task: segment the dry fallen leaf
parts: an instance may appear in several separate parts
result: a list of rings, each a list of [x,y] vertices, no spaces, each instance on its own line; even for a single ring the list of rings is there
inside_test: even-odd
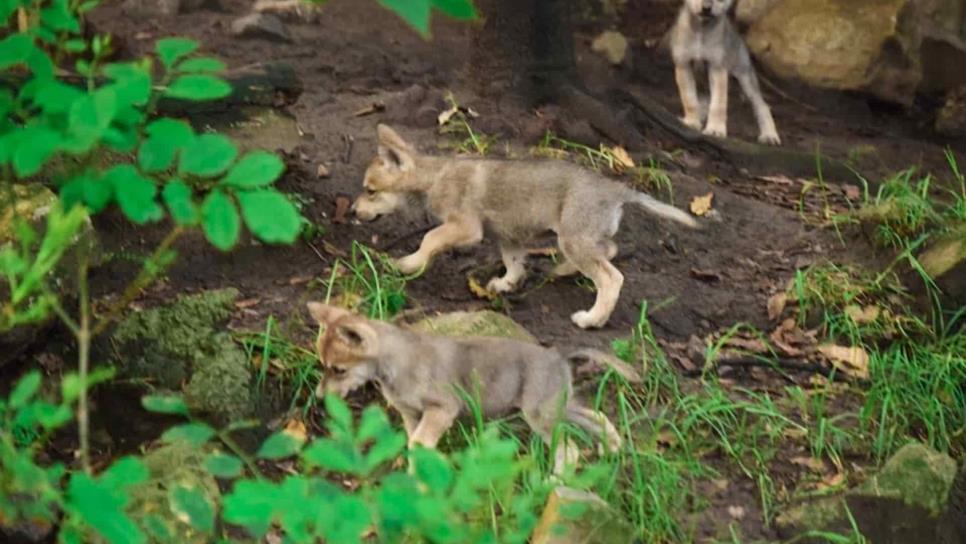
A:
[[[765,353],[769,351],[765,343],[761,339],[753,338],[732,337],[727,340],[726,345],[730,347],[736,348],[754,353]]]
[[[785,308],[787,301],[787,294],[784,292],[779,292],[769,298],[767,302],[767,312],[769,320],[774,320],[781,316]]]
[[[708,270],[704,270],[695,268],[690,268],[690,275],[696,279],[703,281],[710,282],[717,282],[721,280],[720,275],[716,272]]]
[[[833,365],[840,371],[850,376],[866,380],[869,376],[869,355],[863,348],[855,346],[843,346],[831,344],[818,345],[818,351],[828,358]]]
[[[317,178],[322,179],[330,177],[330,172],[328,168],[325,164],[320,163],[317,168]]]
[[[819,473],[823,472],[825,468],[824,463],[819,459],[809,456],[797,456],[790,459],[791,463],[807,468],[814,472]]]
[[[239,309],[245,309],[253,307],[257,305],[261,302],[261,298],[251,298],[247,299],[241,300],[235,303],[235,307]]]
[[[842,485],[845,481],[845,475],[840,472],[829,476],[823,479],[823,480],[817,487],[818,490],[821,490],[833,488],[837,488]]]
[[[438,115],[437,120],[439,126],[445,125],[459,110],[458,106],[455,105],[442,112]]]
[[[535,256],[552,257],[558,254],[558,249],[554,247],[545,247],[541,248],[535,248],[527,250],[527,255],[531,256]]]
[[[380,102],[375,102],[367,106],[353,112],[353,116],[359,117],[382,111],[385,109],[385,105]]]
[[[476,297],[488,300],[495,300],[497,295],[484,288],[472,275],[467,276],[468,288]]]
[[[844,312],[857,324],[865,324],[873,322],[877,320],[880,314],[880,308],[874,305],[870,305],[863,308],[857,305],[850,305],[845,307]]]
[[[790,178],[786,176],[782,175],[776,175],[772,176],[758,176],[759,180],[765,181],[777,184],[779,185],[790,186],[794,184],[794,181]]]
[[[697,196],[693,198],[690,204],[690,211],[697,216],[705,216],[711,209],[714,196],[714,192],[709,192],[708,194],[701,196]]]
[[[739,505],[732,505],[727,508],[729,516],[736,520],[740,520],[744,518],[746,514],[745,508]]]
[[[617,146],[608,149],[615,160],[615,168],[618,172],[635,167],[635,163],[626,150],[622,146]]]
[[[859,187],[855,185],[850,184],[846,184],[841,187],[846,198],[850,200],[859,200],[861,196],[861,191]]]
[[[288,280],[288,284],[292,286],[299,285],[307,283],[315,277],[311,275],[301,275],[299,276],[293,276]]]
[[[286,425],[283,432],[301,442],[304,442],[307,438],[307,430],[305,424],[301,421],[297,419],[291,419]]]
[[[348,197],[342,196],[337,196],[335,199],[335,211],[332,219],[333,223],[342,224],[346,223],[346,216],[351,206],[351,201]]]

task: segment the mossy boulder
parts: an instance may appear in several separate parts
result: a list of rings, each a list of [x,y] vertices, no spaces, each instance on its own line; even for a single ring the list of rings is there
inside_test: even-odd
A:
[[[749,49],[768,69],[784,78],[797,79],[812,85],[832,89],[864,92],[886,101],[910,106],[922,79],[921,60],[921,33],[917,0],[784,0],[774,5],[752,24],[747,37]]]
[[[791,538],[810,530],[823,530],[848,535],[852,532],[849,514],[853,517],[859,530],[873,543],[904,543],[937,542],[941,518],[945,512],[957,470],[955,460],[922,444],[914,443],[905,446],[889,459],[880,471],[860,485],[839,496],[810,501],[792,508],[779,515],[776,521],[782,537]]]
[[[197,531],[182,520],[176,503],[172,504],[171,497],[179,488],[198,491],[214,512],[221,499],[220,490],[214,478],[203,466],[205,455],[200,449],[183,442],[175,442],[150,451],[141,459],[149,472],[149,478],[131,488],[129,492],[130,501],[127,510],[128,514],[140,524],[148,534],[156,537],[157,542],[177,542],[189,544],[210,542],[210,537]]]
[[[251,413],[251,370],[246,355],[223,329],[231,314],[238,292],[233,288],[180,297],[171,304],[134,313],[119,324],[111,338],[114,360],[122,375],[132,379],[143,380],[161,389],[182,392],[190,408],[224,421],[248,417]]]
[[[440,335],[461,337],[474,336],[500,337],[513,339],[526,342],[537,343],[536,338],[522,326],[507,316],[490,310],[469,312],[462,311],[443,314],[426,318],[414,324],[413,328],[418,331]]]
[[[959,307],[966,304],[966,223],[933,242],[928,249],[918,256],[919,261],[923,268],[933,279],[942,292],[944,297],[948,299],[948,306],[952,308]]]

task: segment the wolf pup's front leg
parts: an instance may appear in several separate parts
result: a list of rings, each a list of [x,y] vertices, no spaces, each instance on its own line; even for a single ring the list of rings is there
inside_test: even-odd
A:
[[[427,233],[424,237],[417,251],[396,261],[397,268],[404,274],[412,274],[426,267],[435,255],[450,248],[474,245],[480,243],[483,237],[483,226],[478,220],[460,217],[446,222]]]
[[[725,138],[727,134],[727,117],[729,73],[726,68],[715,66],[709,66],[709,85],[711,97],[707,122],[703,133],[710,136]]]
[[[680,119],[685,125],[696,130],[701,130],[701,121],[700,106],[694,74],[690,62],[685,61],[675,66],[675,78],[683,108],[684,116]]]

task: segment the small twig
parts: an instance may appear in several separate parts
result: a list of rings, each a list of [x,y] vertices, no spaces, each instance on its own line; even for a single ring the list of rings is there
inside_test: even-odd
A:
[[[222,430],[216,433],[216,435],[220,441],[226,445],[237,457],[241,459],[248,468],[257,478],[261,479],[265,478],[250,455],[242,449],[226,431]]]
[[[112,305],[108,309],[97,322],[90,336],[95,337],[104,331],[118,316],[160,272],[160,268],[158,264],[163,256],[183,233],[182,227],[176,226],[166,236],[148,259],[136,278],[128,285],[119,300]]]
[[[783,98],[800,106],[812,112],[820,112],[821,110],[811,105],[801,101],[787,94],[773,82],[759,73],[757,78],[774,92]]]
[[[79,325],[76,334],[79,350],[78,363],[78,372],[81,389],[78,401],[77,415],[81,465],[85,473],[91,474],[89,431],[88,380],[90,361],[90,345],[91,341],[90,316],[90,303],[87,277],[89,264],[88,259],[87,247],[82,243],[78,256]]]
[[[312,243],[307,240],[304,240],[305,244],[309,247],[310,247],[320,260],[324,263],[328,263],[327,259],[323,256],[323,255]]]
[[[347,134],[343,134],[342,137],[344,144],[344,148],[342,158],[342,162],[346,164],[350,163],[354,147],[354,137]]]

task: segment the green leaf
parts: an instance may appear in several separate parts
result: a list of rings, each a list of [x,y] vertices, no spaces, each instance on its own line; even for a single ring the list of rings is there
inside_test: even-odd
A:
[[[165,68],[170,69],[180,59],[196,51],[198,47],[198,43],[192,40],[183,38],[172,37],[159,40],[156,43],[156,51],[158,56]]]
[[[425,37],[429,37],[429,27],[431,7],[431,0],[378,0],[381,4],[398,15],[421,34]]]
[[[344,400],[336,395],[330,393],[325,396],[324,401],[326,412],[330,420],[327,425],[333,434],[351,437],[353,433],[353,421],[351,412]]]
[[[60,196],[65,206],[69,208],[74,205],[80,203],[84,205],[93,213],[97,213],[104,209],[110,202],[113,196],[113,186],[108,182],[89,173],[84,173],[71,180],[61,188]]]
[[[407,444],[407,438],[405,434],[400,432],[393,432],[379,438],[366,453],[366,471],[370,472],[383,464],[399,456],[404,450]]]
[[[376,405],[370,405],[363,411],[358,432],[356,439],[358,444],[364,443],[365,441],[374,439],[393,429],[384,410],[380,407]]]
[[[93,479],[85,473],[79,472],[73,474],[67,486],[67,507],[74,512],[88,525],[111,544],[140,544],[145,542],[146,538],[139,528],[126,514],[124,510],[128,500],[122,491]]]
[[[295,454],[300,450],[304,440],[284,431],[273,433],[262,445],[256,455],[261,458],[268,459],[279,459],[291,456]]]
[[[186,60],[177,66],[177,71],[183,73],[216,73],[223,72],[227,67],[223,62],[218,59],[210,57],[199,57]]]
[[[281,243],[290,244],[295,241],[301,228],[301,223],[299,215],[294,205],[279,192],[272,190],[257,191],[236,193],[245,223],[255,236],[268,243]]]
[[[227,185],[240,188],[253,188],[269,185],[281,175],[285,168],[283,161],[274,154],[264,151],[255,151],[245,155],[231,168],[223,182]]]
[[[416,475],[432,492],[443,494],[448,490],[453,481],[454,473],[448,462],[440,453],[433,449],[418,447],[410,451]]]
[[[205,469],[214,476],[227,479],[236,478],[242,474],[243,464],[241,460],[235,456],[221,453],[210,454],[204,462]]]
[[[131,456],[125,456],[114,462],[98,479],[102,483],[110,488],[117,489],[144,481],[149,477],[149,471],[139,458]]]
[[[335,440],[328,438],[319,438],[312,442],[302,453],[303,460],[309,467],[318,467],[330,471],[352,474],[362,474],[363,470],[362,461],[358,452],[350,443]]]
[[[28,177],[37,173],[58,148],[62,140],[61,135],[44,127],[32,126],[26,128],[17,135],[17,147],[12,157],[12,162],[14,170],[18,177]]]
[[[9,406],[13,409],[18,409],[24,406],[36,394],[40,387],[42,380],[41,375],[39,371],[31,371],[18,381],[10,395],[9,400]]]
[[[472,20],[477,18],[477,12],[472,0],[432,0],[433,6],[452,18],[460,20]]]
[[[189,174],[207,178],[216,176],[224,172],[232,163],[236,159],[238,152],[233,142],[228,138],[219,134],[203,134],[195,137],[187,143],[182,151],[179,167],[179,174]]]
[[[192,141],[194,137],[194,131],[188,123],[168,118],[163,118],[152,122],[145,128],[149,137],[141,146],[138,153],[139,166],[147,173],[153,173],[163,171],[170,167],[177,152]]]
[[[199,447],[205,444],[215,435],[215,431],[209,426],[203,423],[189,423],[177,426],[169,429],[162,434],[161,439],[163,443],[185,442],[193,446]]]
[[[152,88],[152,80],[151,75],[147,68],[136,63],[113,63],[106,65],[103,69],[104,73],[116,82],[109,87],[114,90],[120,104],[142,106],[150,99]]]
[[[279,499],[278,487],[269,481],[259,480],[243,480],[236,483],[231,492],[224,500],[223,519],[229,523],[244,527],[254,537],[259,541],[268,530],[275,515],[276,505]]]
[[[218,190],[214,190],[207,196],[202,205],[201,211],[202,215],[202,226],[207,238],[215,247],[224,251],[231,249],[238,240],[240,228],[240,219],[233,203],[225,194]]]
[[[0,70],[4,70],[18,64],[26,64],[35,47],[32,40],[28,34],[14,33],[0,41]]]
[[[111,88],[103,88],[90,95],[85,96],[74,102],[69,113],[69,128],[71,136],[75,137],[76,145],[71,149],[76,153],[84,153],[100,140],[104,132],[110,125],[117,110],[116,96]]]
[[[203,491],[198,489],[184,486],[176,486],[169,493],[169,502],[172,513],[180,520],[186,520],[195,529],[207,534],[211,533],[214,529],[214,508]]]
[[[71,12],[68,3],[65,1],[55,2],[51,3],[49,7],[40,11],[40,21],[51,30],[59,32],[68,32],[76,34],[80,33],[80,25],[78,20]]]
[[[163,210],[156,201],[157,189],[152,181],[144,177],[131,165],[124,164],[113,167],[104,174],[104,179],[112,185],[118,203],[122,211],[133,223],[140,224],[160,220],[163,216]]]
[[[164,94],[169,97],[195,101],[204,101],[213,100],[225,97],[231,94],[233,90],[230,84],[219,78],[202,74],[190,74],[178,77],[165,90]]]
[[[194,202],[192,192],[189,186],[179,179],[172,179],[165,186],[162,192],[162,197],[176,223],[185,226],[197,225],[199,213],[197,207]]]
[[[174,395],[148,395],[141,398],[142,405],[146,410],[158,413],[188,416],[188,409],[182,397]]]

